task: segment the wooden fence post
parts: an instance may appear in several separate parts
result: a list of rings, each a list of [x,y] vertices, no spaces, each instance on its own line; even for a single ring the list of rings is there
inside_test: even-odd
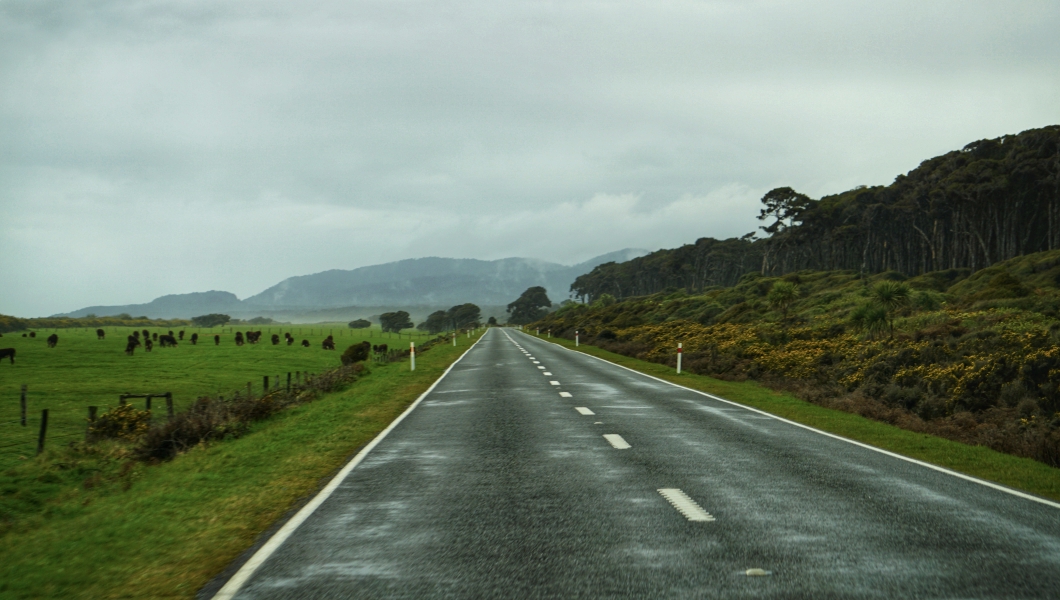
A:
[[[21,415],[21,425],[26,427],[27,423],[27,385],[23,384],[21,387],[20,401]]]
[[[145,401],[145,408],[146,412],[151,410],[152,401],[152,397],[151,395],[147,395]]]
[[[37,456],[43,452],[46,436],[49,409],[42,409],[40,428],[37,447]]]
[[[287,375],[286,392],[290,394],[291,386],[291,372],[288,372]]]
[[[264,394],[268,393],[269,389],[270,378],[267,374],[266,376],[263,376],[263,394]]]
[[[85,441],[90,443],[91,439],[91,428],[97,418],[98,406],[88,406],[88,423],[86,427]]]

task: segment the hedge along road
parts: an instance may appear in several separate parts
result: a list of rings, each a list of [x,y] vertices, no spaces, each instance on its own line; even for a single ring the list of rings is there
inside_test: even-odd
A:
[[[607,363],[512,330],[492,329],[377,443],[338,476],[314,509],[292,520],[289,537],[265,545],[215,598],[433,597],[768,597],[772,596],[907,597],[1054,597],[1060,586],[1060,505],[903,459]]]

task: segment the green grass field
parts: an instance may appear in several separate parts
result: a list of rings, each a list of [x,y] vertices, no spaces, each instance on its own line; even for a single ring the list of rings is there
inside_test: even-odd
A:
[[[476,340],[460,336],[456,347],[444,342],[417,356],[417,371],[410,371],[408,361],[369,365],[370,372],[344,389],[252,424],[249,432],[240,438],[201,445],[167,463],[152,465],[132,461],[112,442],[81,449],[56,446],[0,472],[0,598],[191,598],[277,520],[308,497],[425,390]],[[201,350],[219,351],[206,361],[213,372],[210,386],[237,386],[248,379],[246,372],[259,373],[296,360],[302,349],[270,346],[251,348],[191,348],[183,365],[203,362]],[[146,378],[171,370],[174,383],[181,372],[169,363],[180,359],[181,344],[172,355],[129,371]],[[303,368],[314,372],[338,363],[337,354],[317,348],[305,349]],[[56,384],[79,378],[81,371],[52,369]],[[102,381],[108,369],[86,364],[83,372]],[[340,348],[362,337],[336,337]],[[380,340],[393,347],[397,337]],[[100,353],[100,362],[108,362],[107,353]],[[260,354],[238,354],[241,349]],[[377,330],[371,341],[380,342]]]
[[[287,372],[316,372],[339,365],[339,355],[347,346],[365,340],[401,348],[410,341],[429,339],[423,332],[384,333],[377,329],[350,330],[344,323],[280,326],[226,326],[222,328],[185,328],[185,339],[174,348],[161,348],[156,342],[152,353],[139,348],[132,357],[124,355],[126,339],[135,328],[107,327],[105,340],[98,340],[94,329],[37,330],[37,338],[21,337],[21,333],[9,333],[0,338],[0,348],[13,347],[17,353],[15,364],[0,362],[0,471],[34,456],[42,408],[50,410],[46,446],[66,444],[84,438],[88,406],[97,405],[101,412],[118,404],[119,394],[172,393],[177,410],[201,395],[228,395],[252,382],[253,390],[260,390],[265,376],[286,378]],[[253,345],[235,346],[235,330],[262,330],[262,342]],[[27,427],[20,426],[20,386],[27,385]],[[327,335],[334,335],[336,351],[323,351],[320,344]],[[46,339],[52,332],[60,336],[56,348],[47,348]],[[288,330],[297,339],[294,345],[288,347],[282,338]],[[166,409],[160,398],[153,401],[154,414]],[[269,338],[274,333],[281,335],[281,345],[273,346]],[[189,340],[192,333],[199,333],[199,343],[193,346]],[[146,328],[153,333],[166,334],[166,329]],[[213,335],[221,334],[221,345],[215,345]],[[303,338],[311,343],[309,349],[299,345]],[[140,409],[144,400],[134,400]]]
[[[593,346],[581,344],[577,350],[683,386],[702,391],[818,429],[912,458],[1051,499],[1060,501],[1060,470],[1030,459],[1000,453],[985,447],[968,445],[934,436],[910,431],[852,414],[819,406],[799,399],[789,394],[772,390],[754,381],[734,382],[686,373],[677,376],[674,368],[609,352]],[[574,341],[552,337],[549,341],[575,350]]]

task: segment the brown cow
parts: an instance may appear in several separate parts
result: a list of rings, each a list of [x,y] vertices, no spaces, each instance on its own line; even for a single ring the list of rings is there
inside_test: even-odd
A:
[[[0,349],[0,362],[4,358],[9,358],[12,365],[14,362],[16,352],[16,348],[6,348],[4,349]]]

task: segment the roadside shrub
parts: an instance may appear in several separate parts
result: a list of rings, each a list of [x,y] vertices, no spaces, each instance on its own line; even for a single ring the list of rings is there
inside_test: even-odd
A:
[[[349,346],[340,357],[341,362],[344,366],[348,366],[356,362],[361,362],[365,361],[369,358],[371,350],[371,342],[365,341],[360,343]]]
[[[150,411],[141,411],[136,409],[130,404],[120,404],[97,418],[89,427],[89,436],[93,439],[118,439],[128,441],[135,440],[147,432],[150,424],[151,415]]]

